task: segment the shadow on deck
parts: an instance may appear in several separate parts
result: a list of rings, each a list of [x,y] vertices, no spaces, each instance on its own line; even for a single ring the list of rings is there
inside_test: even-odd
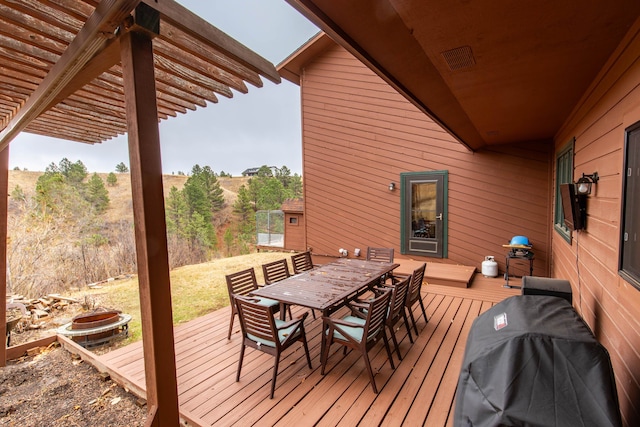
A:
[[[301,346],[294,347],[285,352],[281,360],[274,400],[268,398],[274,358],[259,352],[247,349],[240,381],[235,382],[241,337],[237,320],[231,340],[226,339],[229,317],[228,307],[176,327],[175,336],[180,410],[183,418],[191,425],[306,425],[410,425],[451,426],[454,398],[467,335],[473,321],[478,315],[506,297],[518,294],[518,290],[503,288],[503,279],[490,279],[476,274],[470,288],[461,288],[431,284],[423,287],[422,295],[429,319],[427,324],[421,314],[417,321],[420,334],[412,346],[402,323],[397,335],[403,359],[399,364],[395,352],[396,369],[392,371],[382,344],[378,344],[370,354],[380,394],[372,393],[362,358],[350,352],[343,356],[340,346],[333,346],[325,376],[320,375],[320,338],[321,320],[309,316],[306,326],[313,367],[309,370]],[[98,364],[134,391],[144,390],[144,374],[142,345],[141,341],[98,357]],[[306,309],[294,307],[294,316]]]

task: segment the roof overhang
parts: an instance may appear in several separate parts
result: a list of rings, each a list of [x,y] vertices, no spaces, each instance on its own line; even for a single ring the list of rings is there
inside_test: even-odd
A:
[[[383,78],[397,90],[469,148],[475,150],[489,145],[526,141],[547,141],[553,138],[596,76],[640,14],[640,2],[636,0],[573,2],[558,2],[554,0],[520,1],[501,0],[472,2],[460,0],[437,2],[425,2],[405,0],[354,0],[347,2],[328,0],[286,0],[294,7]]]

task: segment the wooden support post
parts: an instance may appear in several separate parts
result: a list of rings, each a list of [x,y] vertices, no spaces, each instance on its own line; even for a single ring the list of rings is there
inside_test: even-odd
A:
[[[141,309],[144,355],[149,418],[146,425],[173,426],[179,425],[179,416],[171,298],[162,176],[152,45],[151,35],[143,32],[127,32],[121,36],[121,51],[127,119],[131,177]]]
[[[7,219],[8,211],[8,174],[9,152],[8,144],[0,153],[0,302],[2,305],[0,312],[0,331],[2,335],[3,342],[0,351],[0,367],[6,366],[6,343],[5,339],[6,335],[6,304],[7,254],[7,227],[8,223]]]

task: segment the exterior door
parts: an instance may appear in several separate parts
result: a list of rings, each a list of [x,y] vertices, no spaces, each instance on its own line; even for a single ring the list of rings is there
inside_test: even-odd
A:
[[[447,188],[447,171],[436,171],[432,172],[408,173],[401,174],[402,207],[401,238],[402,253],[407,254],[443,258],[447,256],[446,240],[447,232],[446,194]]]

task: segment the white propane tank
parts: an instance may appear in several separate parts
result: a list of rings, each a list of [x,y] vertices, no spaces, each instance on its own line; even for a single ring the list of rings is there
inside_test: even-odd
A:
[[[486,277],[498,277],[498,265],[493,256],[486,256],[484,261],[482,263],[482,275]]]

